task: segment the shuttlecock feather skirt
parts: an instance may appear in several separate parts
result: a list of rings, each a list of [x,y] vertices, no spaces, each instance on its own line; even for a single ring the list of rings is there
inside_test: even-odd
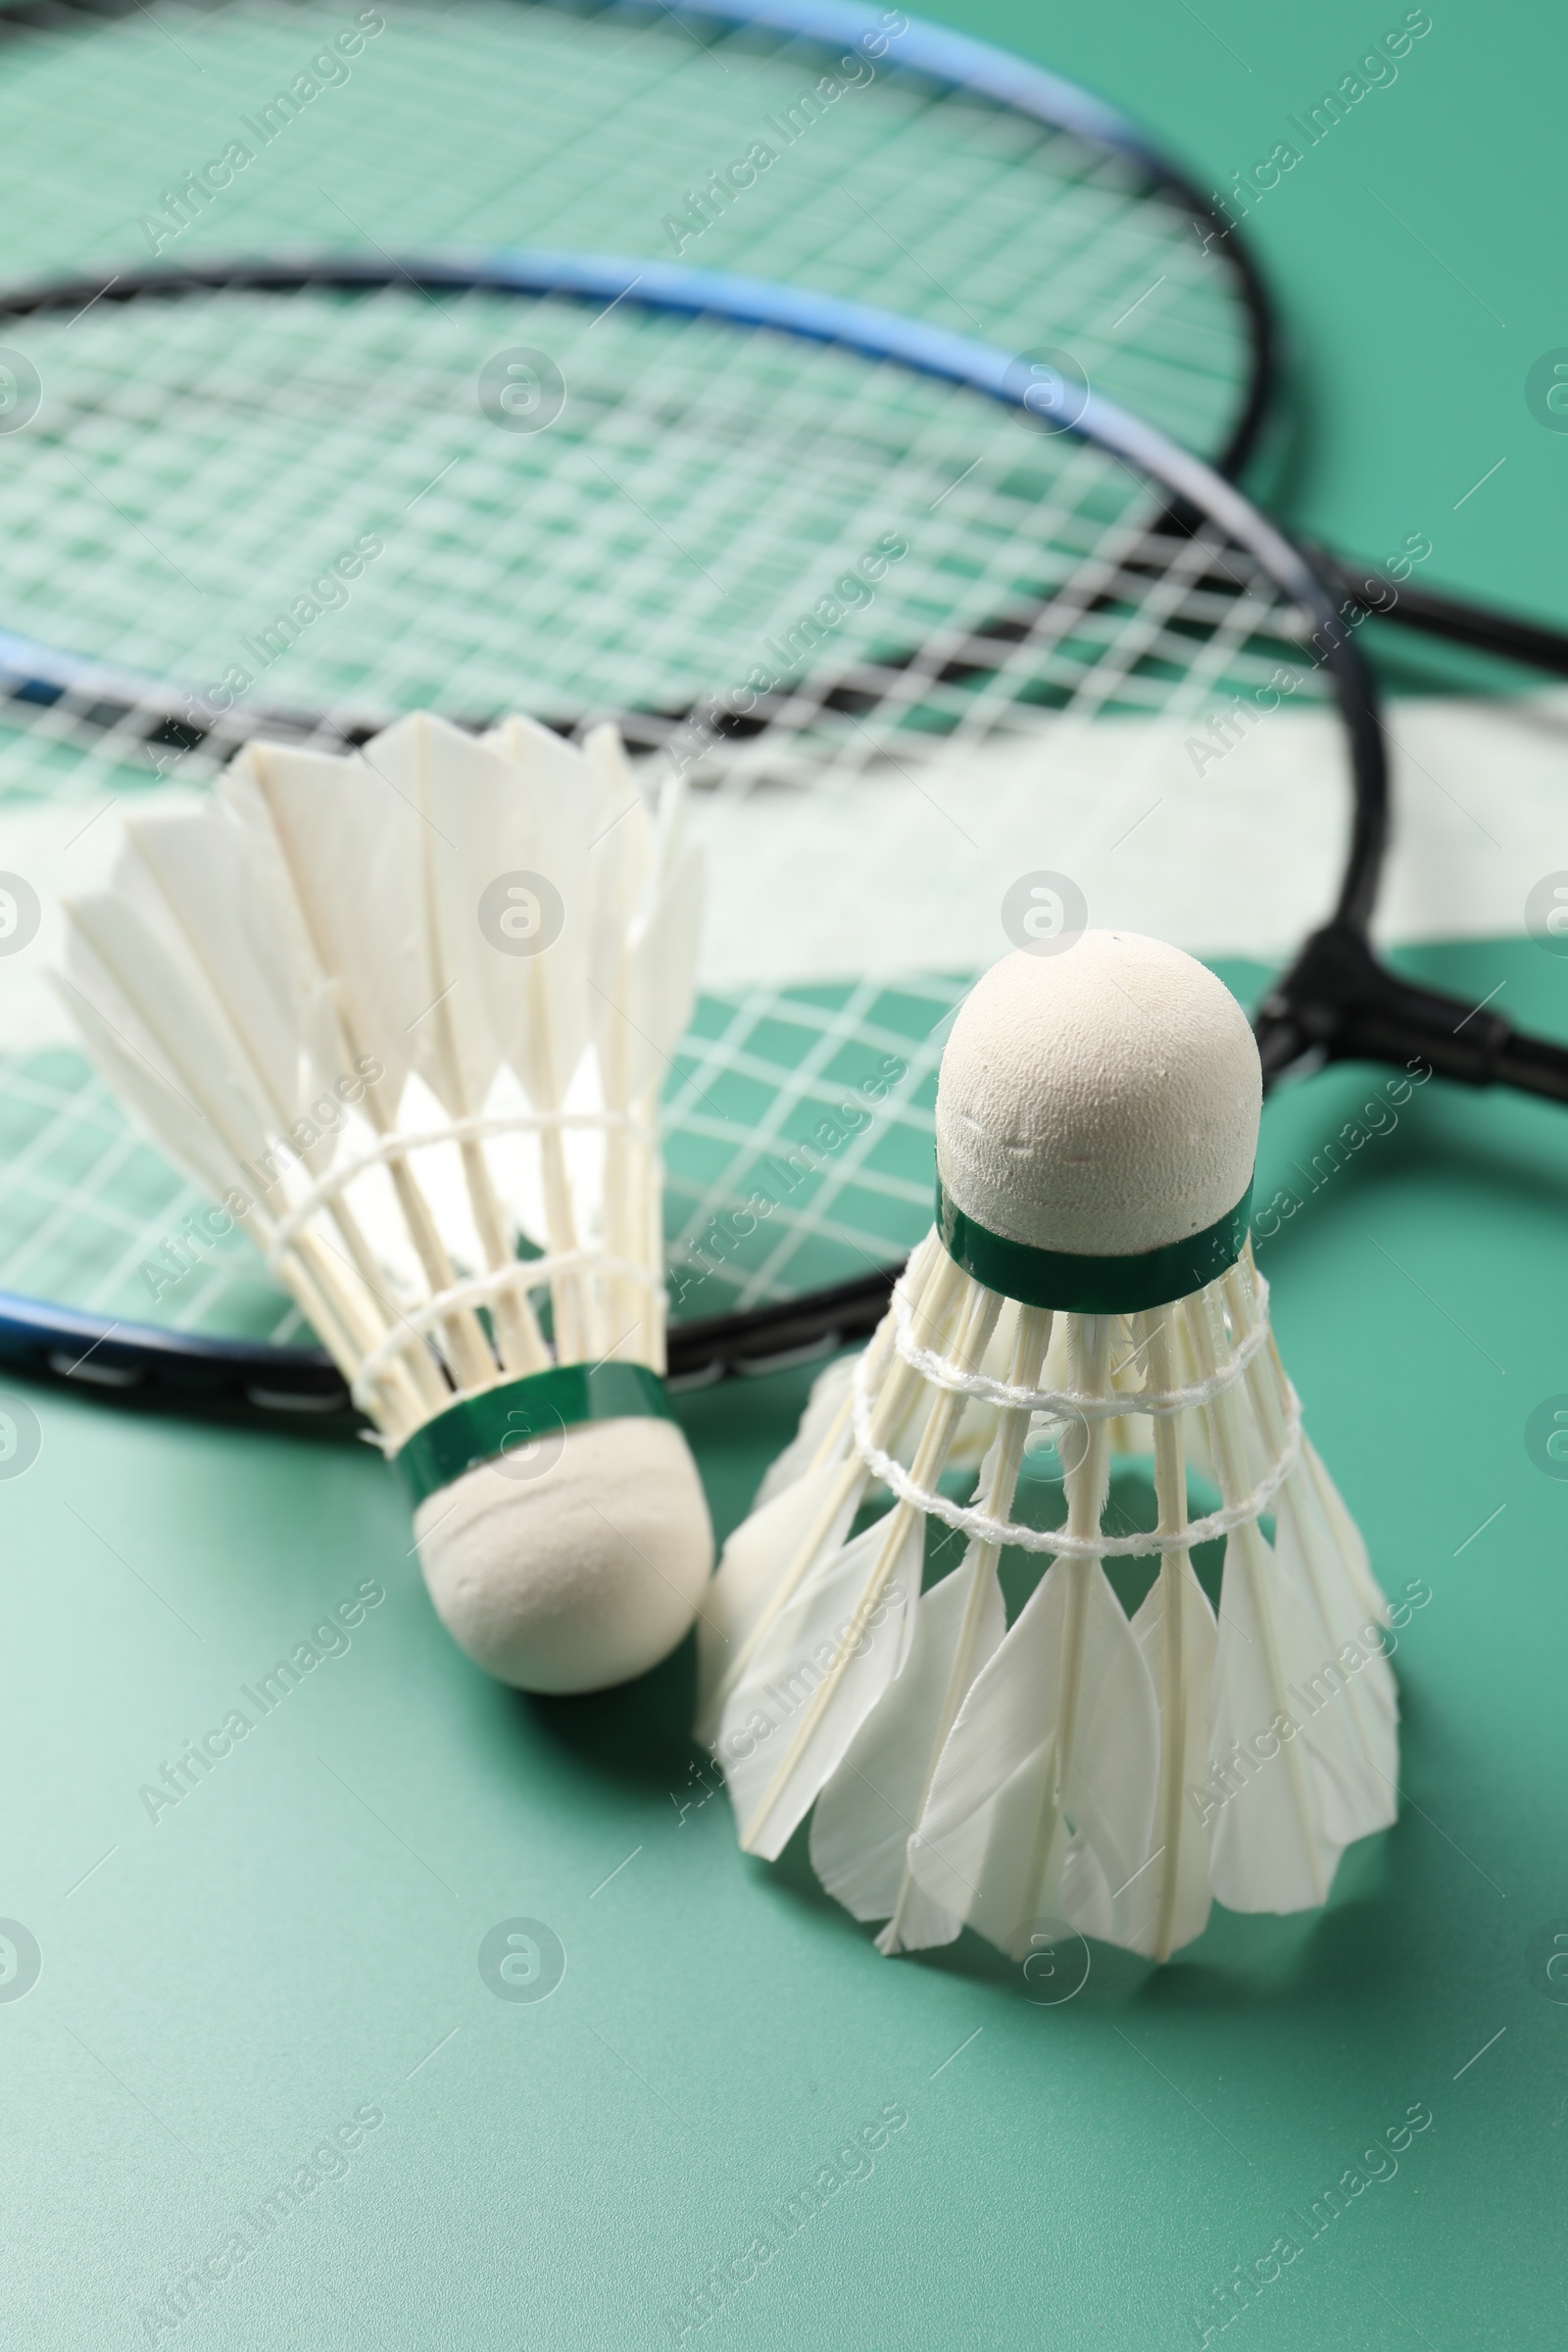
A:
[[[679,780],[646,793],[610,727],[573,746],[515,716],[479,739],[415,712],[348,758],[260,742],[245,747],[202,809],[130,816],[109,889],[70,902],[63,986],[103,1073],[173,1162],[258,1245],[342,1370],[353,1396],[415,1489],[416,1548],[435,1607],[468,1654],[507,1681],[551,1691],[607,1687],[654,1664],[682,1637],[710,1564],[710,1526],[695,1464],[661,1404],[665,1302],[657,1118],[660,1087],[691,1006],[701,864],[684,832]]]
[[[1236,1909],[1287,1912],[1323,1903],[1343,1847],[1395,1818],[1397,1704],[1383,1635],[1388,1614],[1348,1513],[1312,1447],[1269,1330],[1265,1286],[1242,1239],[1236,1261],[1191,1296],[1125,1314],[1065,1312],[1005,1299],[956,1263],[935,1231],[915,1252],[870,1347],[819,1383],[801,1434],[727,1546],[700,1624],[700,1727],[725,1770],[743,1846],[775,1857],[814,1803],[811,1859],[825,1886],[894,1951],[952,1940],[966,1924],[1015,1953],[1045,1919],[1161,1959],[1201,1932],[1213,1897]],[[1053,1441],[1066,1500],[1063,1524],[1044,1530],[1012,1515],[1026,1449]],[[1131,1453],[1151,1459],[1158,1524],[1147,1532],[1106,1525],[1110,1459]],[[1004,1553],[1039,1554],[1045,1572],[1009,1627],[999,1573]],[[1107,1559],[1155,1559],[1149,1593],[1130,1617],[1104,1574]],[[964,1541],[959,1566],[922,1592],[927,1528],[935,1521]],[[1192,1565],[1196,1547],[1221,1538],[1225,1546],[1217,1618]],[[1218,1492],[1218,1507],[1193,1512],[1190,1483]],[[977,1469],[969,1500],[955,1497],[953,1473]]]

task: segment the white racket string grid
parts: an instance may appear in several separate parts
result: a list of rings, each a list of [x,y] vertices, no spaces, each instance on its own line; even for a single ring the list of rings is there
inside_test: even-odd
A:
[[[16,489],[92,560],[47,564],[26,533],[0,547],[0,586],[30,618],[28,643],[0,636],[0,790],[22,831],[8,861],[32,881],[51,929],[58,897],[84,893],[123,812],[152,796],[188,808],[247,738],[335,755],[418,707],[466,725],[519,705],[575,736],[612,712],[644,778],[680,770],[693,790],[692,823],[721,873],[704,958],[708,998],[763,980],[787,1022],[845,936],[829,888],[804,932],[764,874],[857,867],[864,841],[907,831],[910,857],[949,868],[948,787],[1033,805],[1037,774],[1081,774],[1085,793],[1137,815],[1220,696],[1264,694],[1288,664],[1300,702],[1322,703],[1325,673],[1301,649],[1306,614],[1222,528],[1175,532],[1154,479],[1068,434],[1036,432],[989,393],[803,333],[647,306],[630,264],[592,301],[558,290],[467,289],[212,286],[28,315],[27,347],[50,383],[51,437],[15,436]],[[140,1268],[194,1203],[149,1174],[92,1073],[50,1045],[53,1008],[24,985],[0,1096],[16,1181],[0,1213],[5,1287],[130,1322],[148,1319]],[[716,1193],[702,1146],[732,1112],[730,1053],[707,1028],[680,1050],[705,1066],[672,1094],[677,1258],[750,1187]],[[159,1317],[193,1333],[297,1339],[301,1320],[245,1250],[212,1250],[198,1278],[159,1293]],[[503,430],[474,398],[484,368],[514,346],[550,354],[569,391],[546,429]],[[834,1272],[914,1239],[925,1211],[922,1200],[833,1229]],[[148,587],[146,534],[215,591],[180,620]],[[766,1145],[801,1091],[797,1069],[774,1060],[746,1123]],[[80,846],[56,856],[56,835],[43,799],[81,798]],[[900,814],[916,779],[941,847]],[[270,514],[276,564],[257,573],[254,516]],[[765,1041],[771,1010],[754,994],[744,1017]],[[89,668],[33,639],[95,649]],[[211,539],[215,514],[232,526],[229,563]]]

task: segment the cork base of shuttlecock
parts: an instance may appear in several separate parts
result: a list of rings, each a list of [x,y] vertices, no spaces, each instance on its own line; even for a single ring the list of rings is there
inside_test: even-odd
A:
[[[688,1631],[712,1564],[712,1533],[705,1496],[687,1443],[674,1423],[655,1416],[584,1422],[566,1429],[557,1454],[529,1476],[505,1462],[483,1464],[426,1497],[416,1512],[415,1531],[426,1587],[446,1629],[473,1661],[508,1685],[542,1693],[576,1693],[612,1687],[651,1669],[672,1650]]]

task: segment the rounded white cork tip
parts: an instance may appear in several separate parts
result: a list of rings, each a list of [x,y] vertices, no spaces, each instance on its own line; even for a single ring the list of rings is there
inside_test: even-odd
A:
[[[1164,943],[1129,932],[1088,930],[1066,951],[1044,956],[1020,949],[983,975],[958,1011],[942,1058],[935,1117],[938,1172],[951,1202],[972,1220],[1007,1240],[1057,1252],[1102,1257],[1138,1255],[1200,1234],[1235,1207],[1252,1177],[1262,1098],[1257,1051],[1245,1013],[1225,986],[1194,958]]]
[[[535,1692],[563,1694],[604,1690],[638,1676],[667,1656],[688,1631],[712,1565],[712,1532],[704,1492],[685,1439],[672,1421],[631,1417],[569,1425],[544,1462],[525,1472],[499,1462],[474,1468],[419,1504],[414,1523],[421,1567],[432,1601],[447,1630],[474,1662],[504,1683]]]

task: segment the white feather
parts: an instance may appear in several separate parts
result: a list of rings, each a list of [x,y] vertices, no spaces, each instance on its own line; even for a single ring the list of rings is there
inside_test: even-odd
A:
[[[209,994],[191,974],[178,939],[157,938],[139,913],[122,898],[106,893],[68,903],[73,938],[67,979],[97,1015],[97,1035],[119,1033],[121,1065],[142,1063],[147,1081],[132,1079],[139,1105],[161,1133],[165,1119],[177,1124],[187,1160],[198,1156],[207,1183],[221,1170],[221,1190],[232,1184],[244,1160],[261,1152],[273,1129],[272,1107],[254,1080],[250,1061]],[[200,1128],[209,1130],[210,1140],[198,1141]]]
[[[1296,1693],[1317,1664],[1305,1617],[1259,1529],[1247,1525],[1228,1538],[1221,1592],[1211,1712],[1209,1784],[1212,1831],[1211,1882],[1216,1896],[1234,1910],[1283,1912],[1318,1906],[1324,1901],[1345,1838],[1334,1834],[1341,1822],[1331,1763],[1321,1770],[1310,1733],[1299,1725],[1304,1703]]]
[[[264,744],[251,746],[252,770],[273,827],[314,956],[332,980],[343,1036],[333,1079],[368,1055],[381,1066],[369,1096],[384,1105],[382,1123],[391,1125],[416,1052],[416,1026],[429,1008],[422,942],[422,908],[414,829],[420,821],[416,807],[394,779],[377,771],[378,748],[372,743],[362,758],[347,759]]]
[[[305,969],[281,908],[276,848],[250,840],[220,805],[218,810],[128,818],[124,827],[128,846],[112,877],[116,898],[141,914],[168,952],[177,937],[193,961],[183,976],[192,987],[206,982],[206,1002],[217,1007],[251,1067],[275,1121],[291,1122],[303,1114],[311,1084],[305,1048],[308,1021],[324,1007],[319,984]]]
[[[1185,1554],[1169,1555],[1133,1621],[1133,1630],[1152,1679],[1160,1719],[1159,1791],[1152,1823],[1152,1849],[1148,1867],[1128,1891],[1131,1947],[1162,1959],[1202,1933],[1210,1912],[1210,1839],[1203,1813],[1202,1788],[1206,1775],[1216,1634],[1215,1617]]]
[[[566,1095],[587,1048],[593,1022],[588,972],[594,944],[588,877],[591,839],[604,808],[596,777],[581,757],[544,728],[514,725],[497,741],[474,742],[437,720],[419,717],[379,740],[407,758],[409,790],[417,792],[428,820],[421,840],[432,883],[432,930],[428,979],[432,992],[450,988],[456,1003],[455,1031],[488,1043],[491,1065],[476,1068],[468,1092],[474,1108],[483,1102],[497,1059],[512,1067],[537,1109],[556,1109]],[[503,953],[477,911],[487,892],[511,874],[538,874],[562,901],[563,928],[537,954]]]
[[[897,1505],[894,1511],[836,1552],[772,1619],[724,1708],[714,1747],[725,1771],[742,1845],[767,1859],[776,1859],[906,1654],[923,1569],[923,1521]]]
[[[844,1478],[841,1466],[835,1463],[808,1473],[752,1513],[729,1537],[714,1576],[705,1593],[698,1631],[698,1710],[693,1737],[711,1744],[732,1688],[744,1672],[763,1615],[782,1597],[783,1581],[807,1544],[810,1545],[806,1568],[841,1548],[858,1501],[863,1481]]]
[[[1298,1593],[1316,1640],[1310,1723],[1314,1746],[1331,1756],[1334,1787],[1342,1801],[1333,1814],[1336,1836],[1344,1844],[1388,1826],[1396,1815],[1398,1708],[1393,1678],[1373,1625],[1370,1635],[1306,1468],[1299,1464],[1282,1492],[1277,1518],[1276,1556],[1282,1575]]]
[[[1210,1846],[1202,1791],[1207,1763],[1208,1712],[1216,1640],[1214,1617],[1185,1548],[1163,1552],[1155,1581],[1132,1624],[1156,1692],[1160,1731],[1159,1778],[1149,1857],[1127,1891],[1127,1939],[1133,1948],[1162,1960],[1202,1932],[1210,1910]],[[1184,1536],[1191,1524],[1182,1443],[1195,1418],[1187,1413],[1148,1418],[1161,1535]],[[1154,1309],[1137,1317],[1136,1344],[1147,1364],[1148,1386],[1167,1394],[1174,1389],[1180,1352],[1174,1334],[1183,1312]]]
[[[943,1753],[908,1855],[913,1875],[930,1896],[1005,1950],[1012,1950],[1019,1930],[1040,1917],[1059,1918],[1084,1933],[1107,1936],[1120,1926],[1125,1887],[1149,1853],[1157,1752],[1157,1713],[1150,1676],[1125,1616],[1098,1563],[1057,1560],[1050,1569],[968,1693]]]
[[[768,1468],[752,1502],[753,1513],[760,1511],[788,1487],[796,1483],[816,1461],[830,1437],[836,1438],[835,1454],[840,1459],[849,1446],[848,1421],[850,1394],[863,1350],[836,1358],[813,1382],[795,1437]]]
[[[1397,1700],[1379,1636],[1387,1615],[1379,1595],[1374,1610],[1364,1612],[1358,1571],[1369,1584],[1360,1541],[1305,1441],[1277,1499],[1274,1557],[1282,1582],[1294,1595],[1316,1648],[1308,1681],[1297,1683],[1297,1712],[1322,1787],[1324,1828],[1339,1846],[1389,1825],[1396,1812]],[[1293,1394],[1271,1343],[1250,1364],[1243,1388],[1229,1402],[1230,1421],[1256,1433],[1249,1476],[1280,1454],[1286,1443],[1285,1415]],[[1232,1316],[1241,1326],[1256,1319],[1247,1268],[1239,1264],[1224,1279]]]
[[[945,1908],[908,1881],[907,1848],[929,1789],[937,1744],[945,1726],[955,1660],[964,1634],[969,1678],[989,1661],[1004,1635],[1005,1614],[992,1555],[985,1547],[973,1547],[957,1570],[941,1581],[918,1604],[907,1664],[864,1722],[817,1802],[810,1838],[811,1862],[824,1887],[859,1920],[896,1920],[897,1938],[880,1939],[883,1949],[913,1949],[953,1940],[962,1926],[962,1911]]]
[[[1389,1604],[1372,1574],[1364,1541],[1316,1448],[1303,1437],[1301,1455],[1334,1538],[1337,1554],[1348,1578],[1366,1622],[1385,1625],[1390,1623]]]
[[[959,1568],[921,1601],[908,1664],[883,1696],[819,1801],[811,1850],[822,1881],[858,1917],[887,1919],[878,1948],[890,1953],[953,1939],[962,1916],[934,1905],[909,1873],[906,1847],[928,1798],[940,1755],[966,1692],[1003,1639],[1005,1624],[997,1545],[972,1537]],[[997,1430],[996,1442],[981,1464],[975,1500],[996,1520],[1010,1513],[1032,1416],[1029,1407],[1000,1410],[992,1405],[986,1415]],[[1007,1353],[999,1360],[995,1333],[982,1360],[985,1371],[1017,1392],[1037,1383],[1053,1331],[1051,1313],[1024,1308],[1006,1315]],[[952,1467],[960,1449],[956,1441],[947,1458]]]
[[[606,920],[600,930],[593,971],[596,1027],[613,1102],[629,1105],[652,1085],[662,1084],[687,1019],[694,993],[702,905],[701,861],[684,834],[684,780],[666,778],[658,811],[650,811],[635,783],[618,737],[612,729],[595,729],[584,749],[600,776],[609,814],[594,849]]]
[[[87,898],[70,903],[72,925],[61,991],[83,1034],[94,1060],[113,1089],[132,1107],[147,1132],[201,1191],[219,1198],[232,1185],[238,1158],[232,1143],[208,1112],[199,1076],[171,1060],[161,1036],[122,990],[113,968],[98,952],[100,943],[113,955],[117,930],[140,968],[150,969],[159,951],[140,925],[126,935],[131,919],[111,901]],[[216,1058],[216,1051],[198,1044],[194,1059],[203,1068]],[[125,929],[113,925],[117,913]]]
[[[612,808],[603,764],[523,720],[479,743],[441,721],[416,714],[347,759],[259,743],[234,760],[206,811],[133,819],[110,893],[73,909],[67,975],[105,1071],[205,1189],[260,1195],[255,1231],[299,1204],[312,1180],[343,1173],[343,1187],[288,1242],[315,1320],[330,1293],[328,1340],[352,1379],[363,1355],[401,1338],[399,1362],[371,1382],[394,1438],[449,1396],[551,1360],[521,1284],[495,1301],[489,1327],[469,1305],[447,1310],[425,1340],[407,1321],[412,1309],[475,1273],[509,1278],[525,1219],[552,1251],[612,1250],[625,1270],[556,1277],[556,1339],[568,1358],[612,1353],[663,1362],[658,1152],[620,1128],[568,1139],[552,1130],[397,1151],[401,1135],[453,1120],[553,1112],[583,1063],[594,1026],[589,966],[611,937],[630,956],[629,925],[591,904],[591,845]],[[537,871],[559,890],[569,915],[560,938],[535,956],[499,954],[481,930],[478,902],[491,882],[514,870]],[[632,831],[657,848],[634,779]],[[596,1080],[585,1089],[590,1117],[602,1097]],[[375,1134],[394,1148],[376,1162]]]

